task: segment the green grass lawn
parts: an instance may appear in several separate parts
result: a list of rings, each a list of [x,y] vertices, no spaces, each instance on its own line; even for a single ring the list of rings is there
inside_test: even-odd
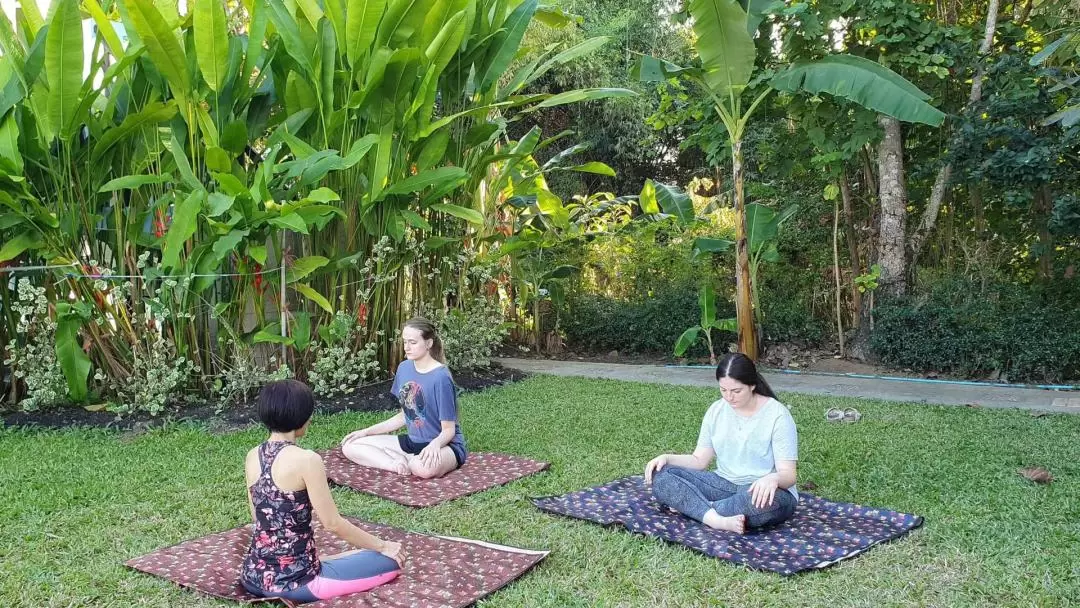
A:
[[[1065,606],[1080,595],[1080,416],[1054,415],[1035,418],[1024,412],[938,407],[791,395],[786,397],[800,429],[800,481],[813,480],[820,495],[924,515],[923,529],[827,570],[789,577],[751,571],[670,544],[538,512],[526,497],[561,493],[640,471],[647,460],[660,452],[692,450],[702,415],[717,393],[713,390],[536,376],[525,382],[462,398],[463,426],[471,449],[507,451],[551,461],[551,471],[430,509],[415,510],[339,488],[334,495],[344,513],[421,532],[466,537],[552,552],[545,562],[522,579],[480,604],[485,607],[592,606]],[[195,425],[180,425],[135,436],[103,431],[0,431],[0,606],[230,606],[122,567],[124,560],[183,540],[247,523],[242,460],[246,451],[264,439],[259,429],[216,436]],[[347,432],[386,416],[348,413],[316,418],[304,446],[328,448]],[[857,406],[865,416],[858,425],[827,424],[822,413],[829,406]],[[1018,476],[1015,469],[1028,465],[1046,466],[1057,478],[1051,486],[1038,486]]]

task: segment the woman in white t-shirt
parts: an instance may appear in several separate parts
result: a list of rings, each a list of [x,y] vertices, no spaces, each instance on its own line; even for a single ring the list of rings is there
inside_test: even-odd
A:
[[[716,371],[722,398],[711,405],[704,418],[693,454],[665,454],[651,460],[645,467],[645,481],[652,484],[653,494],[661,503],[713,528],[744,534],[747,529],[778,524],[791,517],[798,503],[798,494],[796,489],[797,433],[793,418],[758,372],[752,360],[740,353],[731,353],[721,358]],[[715,457],[716,471],[706,470]]]

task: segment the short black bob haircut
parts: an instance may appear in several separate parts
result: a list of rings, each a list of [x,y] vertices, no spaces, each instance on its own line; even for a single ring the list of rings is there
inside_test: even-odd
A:
[[[257,413],[261,422],[272,432],[286,433],[300,429],[312,416],[314,409],[314,399],[312,391],[305,383],[296,380],[288,379],[268,383],[261,389],[257,404]]]

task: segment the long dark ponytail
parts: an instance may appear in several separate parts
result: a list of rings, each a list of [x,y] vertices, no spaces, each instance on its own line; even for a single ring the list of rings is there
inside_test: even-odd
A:
[[[409,327],[421,332],[422,338],[426,340],[432,340],[432,345],[430,349],[430,353],[432,357],[441,363],[445,364],[445,359],[443,345],[435,326],[430,320],[422,317],[414,317],[405,322],[405,327]]]
[[[728,377],[749,386],[754,386],[754,393],[776,399],[776,395],[768,384],[758,371],[753,361],[743,353],[728,353],[719,360],[716,372],[717,381],[723,378]]]

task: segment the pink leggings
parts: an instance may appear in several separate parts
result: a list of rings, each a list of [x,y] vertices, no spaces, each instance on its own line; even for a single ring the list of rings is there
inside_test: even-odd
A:
[[[393,580],[402,572],[396,561],[378,552],[366,550],[345,556],[321,562],[320,573],[313,579],[297,589],[281,593],[268,594],[260,593],[263,597],[278,597],[301,603],[311,602],[369,590]]]

